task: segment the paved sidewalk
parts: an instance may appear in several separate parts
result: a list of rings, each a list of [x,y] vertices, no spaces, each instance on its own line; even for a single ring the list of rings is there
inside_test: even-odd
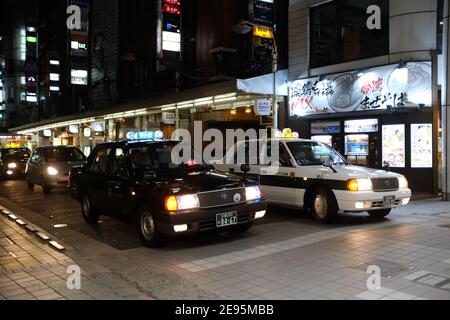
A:
[[[64,254],[57,251],[38,239],[35,235],[30,233],[13,221],[2,215],[0,219],[0,300],[94,300],[98,299],[105,300],[151,300],[152,298],[110,271],[84,258],[80,258],[75,261]],[[81,290],[69,290],[66,283],[70,274],[66,273],[68,267],[78,265],[81,269]]]

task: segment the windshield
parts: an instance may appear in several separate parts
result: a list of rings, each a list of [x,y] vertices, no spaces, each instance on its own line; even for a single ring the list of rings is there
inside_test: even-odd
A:
[[[348,164],[344,157],[334,150],[327,145],[317,142],[291,142],[287,144],[297,163],[302,166],[322,165],[328,162],[333,162],[334,165],[343,165]]]
[[[68,162],[85,161],[85,157],[80,150],[79,150],[75,148],[51,148],[49,149],[45,149],[44,151],[44,155],[46,162]]]
[[[17,161],[24,160],[28,160],[30,156],[30,151],[27,149],[3,149],[1,152],[1,157],[2,161],[19,160]]]
[[[196,162],[196,159],[201,159],[201,155],[194,150],[189,144],[184,144],[180,142],[167,142],[165,143],[158,143],[150,144],[145,146],[133,147],[130,148],[129,152],[133,168],[143,170],[147,172],[151,172],[173,170],[186,170],[202,168],[207,168],[203,162]]]

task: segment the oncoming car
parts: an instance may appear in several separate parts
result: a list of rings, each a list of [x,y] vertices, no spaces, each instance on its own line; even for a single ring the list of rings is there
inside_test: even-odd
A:
[[[258,141],[239,142],[236,148],[229,151],[237,154],[242,151],[245,155],[245,163],[257,163],[250,166],[250,172],[252,179],[259,181],[265,197],[269,203],[285,205],[299,208],[303,208],[317,220],[324,223],[330,222],[337,216],[339,211],[360,213],[366,212],[375,217],[385,217],[390,214],[393,208],[406,205],[410,202],[411,194],[407,179],[402,175],[382,170],[376,170],[363,167],[350,165],[344,157],[327,145],[322,143],[308,140],[278,138],[262,143]],[[250,152],[250,148],[261,145],[268,150],[258,150],[256,154],[269,154],[274,143],[279,149],[279,165],[274,173],[268,165],[261,165],[260,159],[250,159],[254,153]],[[226,172],[242,173],[238,164],[215,164],[216,169]],[[228,154],[227,159],[236,159],[236,155]]]
[[[31,151],[26,148],[4,148],[0,150],[0,176],[7,177],[17,176],[21,176],[25,174],[26,164],[30,157]]]
[[[202,163],[197,163],[189,155],[189,160],[181,162],[174,158],[174,149],[182,142],[176,141],[147,140],[143,141],[128,141],[104,144],[96,147],[83,168],[73,168],[70,178],[70,190],[73,197],[80,201],[83,218],[89,223],[97,223],[101,214],[112,214],[127,215],[135,219],[139,236],[145,246],[158,247],[164,244],[164,240],[169,236],[191,234],[206,231],[229,231],[246,232],[257,219],[263,218],[266,212],[266,204],[257,183],[233,175],[220,173],[210,166]],[[189,153],[196,152],[191,148]]]
[[[35,185],[38,185],[42,187],[43,193],[47,194],[51,192],[51,190],[56,188],[61,189],[67,189],[70,170],[74,167],[82,165],[85,163],[86,157],[78,148],[70,146],[60,146],[56,147],[50,146],[37,148],[33,151],[32,155],[27,164],[26,172],[27,178],[27,185],[30,190],[33,190]]]

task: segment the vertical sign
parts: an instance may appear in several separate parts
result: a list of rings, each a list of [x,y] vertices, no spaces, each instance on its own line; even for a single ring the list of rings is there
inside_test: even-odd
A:
[[[88,55],[89,17],[89,0],[71,0],[71,4],[80,7],[81,11],[81,30],[74,30],[70,31],[69,42],[68,44],[70,49],[71,84],[78,85],[85,85],[88,81]],[[79,79],[79,77],[74,77],[74,74],[82,74],[87,74],[83,79]]]
[[[253,34],[254,57],[257,62],[264,64],[270,64],[272,60],[272,55],[273,43],[274,39],[272,39],[273,25],[274,25],[273,12],[274,0],[252,0],[253,3],[252,7],[252,11],[253,23],[260,25],[255,28]]]
[[[160,0],[158,3],[158,10],[160,13],[160,20],[157,26],[157,44],[158,56],[161,58],[166,58],[170,57],[179,58],[181,51],[181,14],[182,16],[181,0]]]

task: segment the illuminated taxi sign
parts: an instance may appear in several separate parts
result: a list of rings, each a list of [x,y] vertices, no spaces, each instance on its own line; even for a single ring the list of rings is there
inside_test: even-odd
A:
[[[283,131],[277,130],[275,133],[275,137],[279,139],[299,139],[300,136],[298,132],[293,132],[292,129],[286,128],[287,129],[283,129]]]
[[[268,39],[272,39],[273,38],[273,34],[271,29],[270,27],[262,26],[255,26],[253,30],[253,34],[255,37],[259,37]]]
[[[145,131],[143,132],[128,132],[126,136],[127,140],[135,140],[133,141],[140,140],[160,140],[164,138],[164,133],[161,131]]]

